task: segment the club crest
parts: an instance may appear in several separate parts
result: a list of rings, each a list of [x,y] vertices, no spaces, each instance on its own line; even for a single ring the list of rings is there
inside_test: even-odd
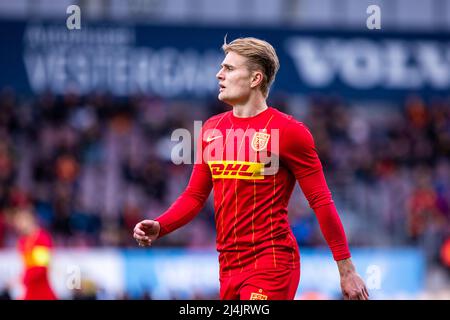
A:
[[[251,144],[252,149],[255,151],[261,151],[266,148],[270,137],[270,134],[269,134],[262,132],[256,132],[253,137]]]

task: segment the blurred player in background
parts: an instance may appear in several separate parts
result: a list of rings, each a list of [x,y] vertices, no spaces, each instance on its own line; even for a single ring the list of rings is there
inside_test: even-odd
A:
[[[188,185],[185,191],[166,212],[154,220],[144,220],[137,224],[133,235],[141,246],[150,246],[154,241],[191,221],[201,210],[213,187],[217,236],[216,240],[220,266],[220,299],[294,299],[299,282],[300,272],[299,250],[288,222],[288,202],[297,180],[317,217],[323,234],[336,260],[340,275],[342,292],[345,299],[368,300],[368,292],[363,281],[353,265],[344,230],[327,185],[311,134],[304,124],[272,107],[267,106],[266,100],[271,85],[279,68],[279,60],[273,47],[267,42],[253,38],[241,38],[224,45],[225,58],[217,75],[220,87],[218,99],[233,107],[233,110],[212,117],[204,124],[198,145],[196,162]],[[270,156],[270,162],[263,158],[263,152]]]
[[[22,258],[24,267],[24,271],[22,280],[25,291],[23,298],[25,300],[56,300],[57,298],[49,282],[48,274],[51,255],[52,241],[50,234],[39,226],[33,211],[30,207],[26,207],[16,209],[13,216],[13,220],[14,226],[21,236],[18,242],[18,248]]]

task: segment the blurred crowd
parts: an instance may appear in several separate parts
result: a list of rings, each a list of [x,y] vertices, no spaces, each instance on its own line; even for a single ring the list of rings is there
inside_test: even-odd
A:
[[[171,160],[172,147],[180,141],[171,141],[171,133],[178,128],[185,128],[194,133],[194,121],[204,121],[212,115],[228,109],[213,98],[209,100],[168,100],[153,96],[114,97],[106,93],[94,92],[84,97],[71,92],[59,97],[47,92],[35,97],[20,97],[12,89],[4,88],[0,94],[0,247],[14,247],[16,237],[9,223],[11,208],[32,204],[41,223],[52,233],[56,246],[85,247],[96,246],[135,247],[132,235],[133,226],[143,218],[155,218],[171,204],[185,188],[193,165],[175,165]],[[429,259],[441,259],[439,249],[450,233],[450,100],[441,99],[427,101],[412,95],[397,105],[351,103],[336,97],[313,96],[301,104],[290,98],[279,96],[270,103],[275,107],[294,115],[311,129],[333,197],[346,229],[350,245],[392,246],[397,245],[419,245],[425,249]],[[190,225],[160,240],[159,246],[215,247],[215,239],[213,205],[210,197],[202,212]],[[324,244],[317,221],[297,186],[290,205],[290,221],[300,246],[315,246]]]
[[[374,246],[389,246],[408,245],[421,247],[429,261],[442,261],[440,248],[450,234],[450,100],[440,99],[432,99],[426,102],[418,96],[411,95],[400,104],[396,105],[379,103],[364,104],[354,103],[352,105],[338,98],[312,98],[308,104],[302,120],[311,128],[330,188],[345,226],[351,245]],[[306,237],[305,242],[313,245],[320,240],[319,228],[314,227],[314,237]],[[299,225],[306,221],[300,213]]]

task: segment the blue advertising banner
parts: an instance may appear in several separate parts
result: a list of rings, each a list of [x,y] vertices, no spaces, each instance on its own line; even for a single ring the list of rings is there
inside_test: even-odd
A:
[[[124,272],[126,290],[133,297],[139,297],[148,292],[154,299],[171,299],[175,297],[189,299],[196,297],[217,297],[219,290],[219,269],[217,253],[213,251],[174,249],[159,249],[155,248],[150,250],[123,250]],[[360,276],[364,279],[372,299],[417,299],[424,290],[426,271],[425,258],[419,250],[412,248],[401,247],[392,249],[352,249],[352,259]],[[301,271],[300,282],[295,299],[342,299],[338,269],[328,248],[316,249],[305,248],[301,250]]]
[[[266,28],[254,28],[196,27],[113,24],[83,24],[81,30],[68,30],[64,22],[26,22],[0,21],[2,47],[1,60],[0,87],[9,85],[26,94],[33,94],[49,89],[58,94],[70,89],[85,93],[95,90],[106,90],[120,97],[141,92],[167,97],[195,97],[216,96],[218,87],[215,75],[223,58],[221,48],[226,34],[229,41],[238,37],[252,36],[264,39],[273,44],[279,56],[281,67],[272,91],[293,94],[310,94],[314,93],[335,94],[358,98],[398,98],[413,92],[424,96],[448,94],[450,87],[450,38],[448,34],[386,33],[382,31],[348,32]]]
[[[219,268],[218,255],[215,250],[176,248],[154,248],[148,249],[111,249],[98,248],[82,249],[56,248],[50,268],[50,282],[61,299],[72,299],[77,290],[87,285],[97,289],[97,299],[122,299],[125,294],[131,298],[141,299],[147,295],[155,299],[216,299],[219,295]],[[400,247],[396,248],[352,248],[352,259],[359,273],[368,288],[371,299],[420,299],[426,292],[425,284],[427,272],[424,254],[416,248]],[[342,299],[338,269],[328,248],[301,248],[301,271],[300,282],[295,299]],[[15,249],[0,250],[0,288],[9,287],[14,298],[20,297],[23,291],[20,283],[12,283],[10,279],[19,279],[22,269],[19,253]]]

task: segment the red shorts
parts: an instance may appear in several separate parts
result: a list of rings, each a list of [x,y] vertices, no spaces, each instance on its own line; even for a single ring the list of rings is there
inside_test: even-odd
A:
[[[225,275],[221,275],[220,280],[220,300],[293,300],[298,287],[300,276],[300,269],[280,268],[275,268],[266,269],[262,268],[239,273],[231,276]]]

